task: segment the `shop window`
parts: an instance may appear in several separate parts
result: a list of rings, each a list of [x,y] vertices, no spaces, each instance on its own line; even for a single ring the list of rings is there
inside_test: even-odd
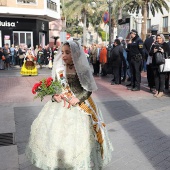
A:
[[[18,33],[14,33],[13,36],[13,41],[15,46],[19,45],[20,44],[19,41],[19,34]]]
[[[31,33],[26,33],[26,42],[27,46],[31,46]]]
[[[20,33],[20,43],[23,44],[25,43],[25,33]]]
[[[31,32],[18,31],[14,31],[13,34],[13,41],[15,46],[18,45],[22,44],[23,45],[27,45],[27,47],[33,47],[33,33]]]
[[[17,0],[17,3],[30,4],[36,4],[37,2],[36,1],[38,0]]]

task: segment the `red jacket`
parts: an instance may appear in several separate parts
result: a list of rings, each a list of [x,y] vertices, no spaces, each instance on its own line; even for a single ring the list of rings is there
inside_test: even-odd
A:
[[[104,48],[101,48],[100,53],[99,60],[100,58],[100,63],[104,63],[103,64],[107,63],[107,51],[106,47],[102,47]]]

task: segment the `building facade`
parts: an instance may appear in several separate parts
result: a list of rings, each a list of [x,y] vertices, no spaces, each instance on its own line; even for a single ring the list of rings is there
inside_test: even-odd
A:
[[[155,16],[152,15],[150,11],[147,18],[147,25],[146,23],[147,30],[146,35],[149,35],[151,32],[151,30],[158,30],[158,33],[163,33],[166,39],[168,39],[168,36],[170,32],[170,13],[163,8],[163,14],[160,12],[155,12]],[[130,29],[134,28],[134,29],[138,30],[139,34],[141,33],[141,26],[143,21],[143,17],[140,13],[136,15],[136,13],[130,13]],[[170,2],[166,1],[169,7],[170,7]]]
[[[159,13],[161,12],[155,13],[155,14],[154,18],[150,12],[147,20],[147,33],[150,33],[150,30],[153,29],[157,29],[158,31],[158,33],[163,33],[166,38],[168,38],[168,36],[170,32],[170,13],[164,9],[163,10],[163,14]],[[170,7],[170,2],[167,1],[168,6]]]
[[[42,45],[43,47],[47,44],[49,43],[49,22],[59,19],[60,19],[60,0],[0,0],[0,45],[1,47],[6,43],[10,44],[8,45],[14,44],[15,46],[21,44],[29,46],[27,47],[32,47],[38,45]]]

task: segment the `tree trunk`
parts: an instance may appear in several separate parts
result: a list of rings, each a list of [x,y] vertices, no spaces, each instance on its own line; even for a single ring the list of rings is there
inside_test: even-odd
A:
[[[146,29],[147,23],[147,0],[142,7],[142,11],[143,19],[144,23],[143,21],[142,26],[141,37],[143,41],[146,39],[147,27]]]
[[[120,6],[118,9],[118,20],[121,19],[122,19],[122,8]]]
[[[86,36],[87,38],[86,33],[86,27],[87,17],[86,12],[85,10],[83,15],[84,17],[83,30],[83,45],[87,46],[86,45],[87,42],[86,41]]]

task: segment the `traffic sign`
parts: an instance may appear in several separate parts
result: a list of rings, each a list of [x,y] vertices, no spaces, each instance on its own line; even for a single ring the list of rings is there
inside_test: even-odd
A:
[[[109,14],[106,10],[106,13],[105,11],[102,17],[102,19],[105,24],[109,22]]]

